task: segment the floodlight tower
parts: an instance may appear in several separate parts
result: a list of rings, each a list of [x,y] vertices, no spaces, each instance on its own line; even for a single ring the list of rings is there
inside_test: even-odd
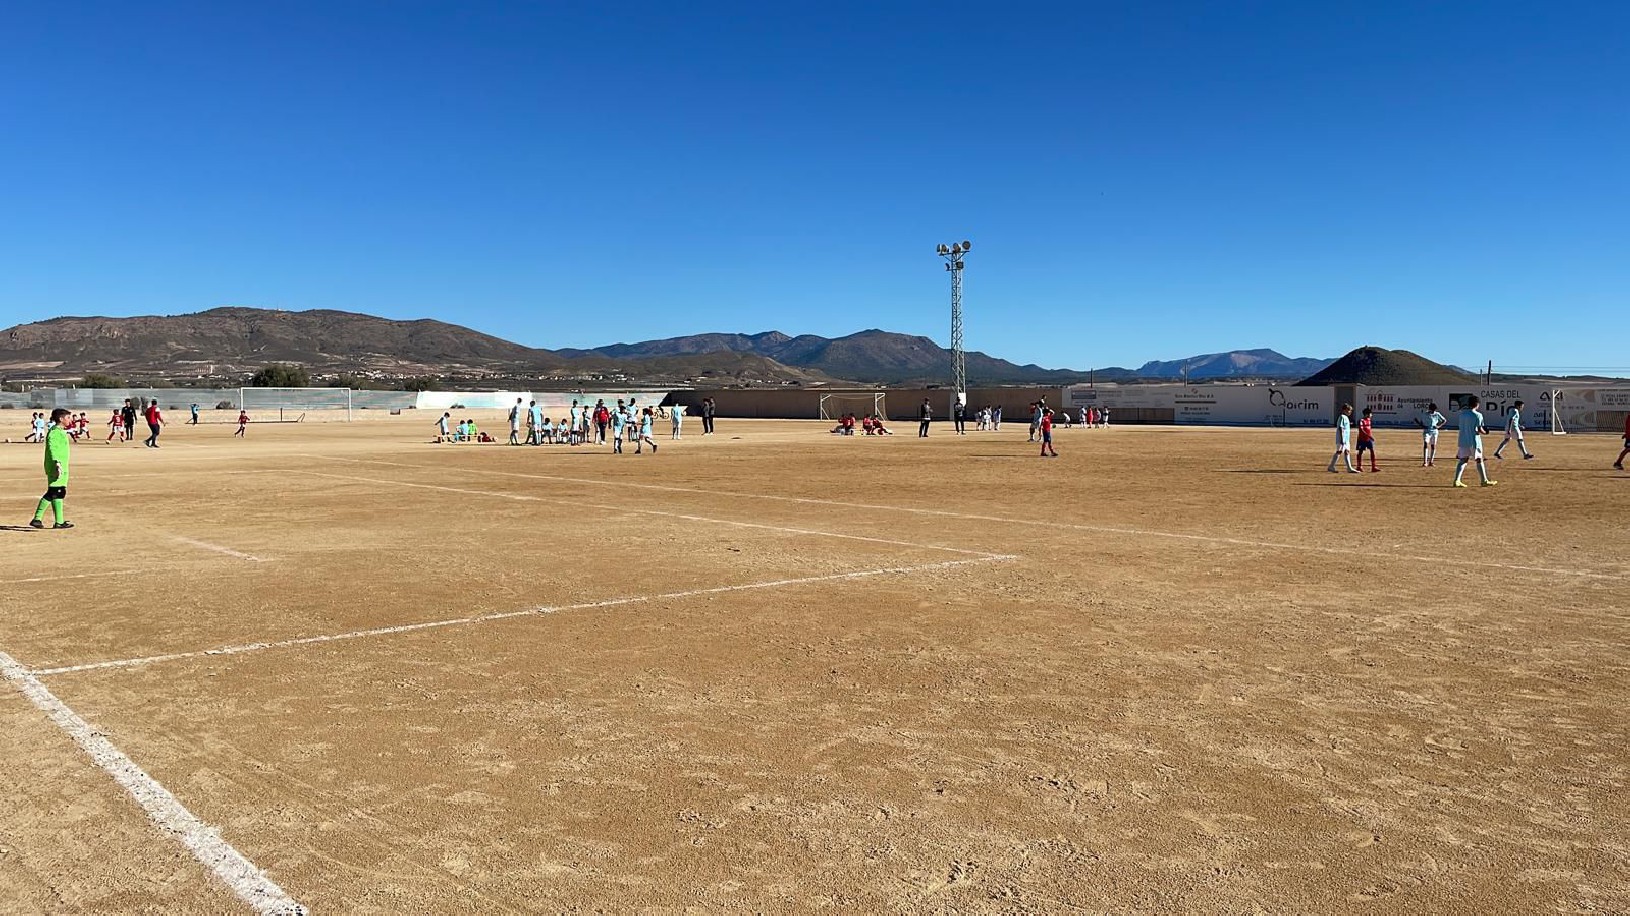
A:
[[[945,268],[951,275],[951,341],[953,385],[957,404],[965,404],[966,392],[966,371],[961,296],[961,280],[964,256],[971,248],[971,242],[966,240],[950,245],[940,244],[936,251],[946,262]]]

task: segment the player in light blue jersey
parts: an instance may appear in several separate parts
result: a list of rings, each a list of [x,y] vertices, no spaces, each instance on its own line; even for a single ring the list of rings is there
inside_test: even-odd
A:
[[[1459,416],[1457,460],[1453,486],[1458,488],[1467,486],[1461,481],[1467,462],[1475,461],[1483,487],[1496,486],[1496,481],[1489,479],[1482,450],[1480,436],[1486,431],[1483,427],[1483,415],[1476,409],[1481,402],[1477,396],[1471,395]]]
[[[1337,459],[1344,461],[1347,472],[1356,474],[1361,472],[1352,464],[1351,439],[1351,421],[1352,405],[1344,403],[1340,408],[1336,423],[1336,448],[1328,467],[1329,473],[1337,473]]]
[[[1446,426],[1447,420],[1438,410],[1437,404],[1434,402],[1429,404],[1427,412],[1415,422],[1423,428],[1423,467],[1433,467],[1435,460],[1435,451],[1440,429]]]
[[[652,407],[643,408],[638,417],[638,437],[635,441],[636,447],[635,454],[640,454],[644,444],[649,444],[653,455],[657,450],[657,443],[653,437],[654,416]]]
[[[1521,424],[1521,409],[1525,403],[1521,400],[1515,400],[1508,411],[1506,421],[1505,434],[1499,446],[1494,450],[1494,457],[1498,460],[1503,460],[1502,450],[1514,439],[1525,460],[1532,460],[1535,456],[1527,449]]]

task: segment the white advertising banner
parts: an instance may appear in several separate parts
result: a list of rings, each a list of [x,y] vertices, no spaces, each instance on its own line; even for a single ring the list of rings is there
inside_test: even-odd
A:
[[[1176,424],[1286,426],[1329,426],[1334,422],[1335,394],[1334,388],[1259,385],[1243,386],[1212,385],[1182,387],[1177,390],[1174,403]]]
[[[1623,413],[1630,412],[1630,386],[1594,387],[1566,387],[1530,384],[1484,386],[1474,384],[1449,386],[1387,386],[1360,388],[1358,409],[1369,407],[1373,412],[1373,421],[1377,426],[1414,427],[1433,402],[1452,424],[1455,414],[1465,406],[1469,395],[1476,394],[1481,402],[1479,408],[1490,428],[1502,428],[1507,413],[1517,400],[1523,400],[1522,421],[1525,429],[1550,430],[1553,409],[1561,417],[1564,429],[1579,432],[1622,429]],[[1560,392],[1560,401],[1553,404],[1553,392]]]
[[[1180,386],[1164,385],[1130,386],[1099,385],[1095,386],[1074,386],[1065,390],[1066,406],[1071,408],[1088,407],[1107,407],[1111,409],[1172,409],[1176,393]]]

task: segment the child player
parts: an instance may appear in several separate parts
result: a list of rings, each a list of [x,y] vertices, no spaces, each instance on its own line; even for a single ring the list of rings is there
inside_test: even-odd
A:
[[[45,527],[43,517],[48,507],[54,511],[54,529],[68,529],[75,526],[65,518],[65,501],[69,476],[70,440],[65,424],[71,417],[71,412],[63,408],[56,408],[51,415],[51,423],[45,436],[44,472],[47,478],[47,487],[29,527],[40,529]]]
[[[1058,453],[1054,450],[1052,433],[1053,427],[1053,414],[1050,409],[1043,412],[1039,422],[1039,430],[1041,434],[1041,441],[1042,445],[1040,455],[1044,457],[1057,457]]]
[[[653,453],[657,451],[657,444],[653,437],[654,418],[652,408],[648,407],[642,410],[639,416],[639,430],[635,454],[640,454],[643,444],[649,444]]]
[[[246,411],[240,408],[240,413],[237,420],[238,428],[234,435],[235,437],[246,438],[246,429],[250,419]]]
[[[1368,451],[1370,456],[1371,473],[1379,471],[1376,462],[1375,440],[1373,432],[1372,409],[1367,406],[1362,412],[1362,416],[1358,425],[1356,460],[1359,470],[1362,470],[1364,452]]]
[[[1351,435],[1351,421],[1352,405],[1345,403],[1341,405],[1336,424],[1336,448],[1328,467],[1328,472],[1337,473],[1336,463],[1338,459],[1344,461],[1347,471],[1354,474],[1362,473],[1353,466],[1350,443]]]
[[[124,422],[124,417],[122,411],[118,409],[114,409],[110,420],[108,424],[110,427],[110,434],[105,441],[110,442],[117,438],[122,442],[126,440]]]
[[[1436,445],[1438,440],[1439,430],[1446,425],[1446,418],[1439,412],[1436,403],[1432,401],[1428,407],[1426,414],[1415,422],[1423,428],[1423,467],[1434,467]]]
[[[1495,481],[1489,479],[1481,446],[1480,436],[1486,431],[1483,427],[1483,415],[1476,410],[1481,400],[1475,395],[1469,395],[1465,408],[1459,413],[1457,463],[1453,484],[1456,488],[1465,487],[1462,477],[1468,461],[1475,461],[1483,487],[1496,486]]]
[[[1503,460],[1502,452],[1508,443],[1514,439],[1525,460],[1532,460],[1535,456],[1526,449],[1520,418],[1521,409],[1524,403],[1522,400],[1516,400],[1508,410],[1504,437],[1493,453],[1496,460]]]
[[[1623,448],[1613,467],[1618,470],[1625,470],[1623,462],[1626,456],[1630,456],[1630,415],[1627,415],[1625,424],[1624,435]]]

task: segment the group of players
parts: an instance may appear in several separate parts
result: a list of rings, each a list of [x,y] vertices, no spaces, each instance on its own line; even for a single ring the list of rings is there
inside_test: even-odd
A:
[[[634,399],[617,399],[615,408],[608,407],[602,398],[592,409],[573,400],[567,416],[557,422],[543,415],[543,410],[535,400],[526,405],[518,398],[508,413],[510,445],[541,445],[548,444],[575,445],[612,443],[614,453],[622,454],[625,441],[634,444],[636,454],[641,454],[646,444],[654,455],[658,447],[654,437],[654,425],[660,408],[638,407]],[[493,442],[493,438],[479,431],[472,420],[453,422],[449,411],[436,420],[436,443]],[[663,411],[672,419],[672,439],[682,439],[683,408],[676,407],[672,412]],[[709,422],[703,435],[712,434]]]
[[[1353,444],[1352,404],[1342,404],[1336,426],[1336,448],[1326,470],[1336,474],[1338,462],[1344,462],[1348,473],[1362,473],[1364,453],[1370,454],[1370,472],[1379,472],[1371,408],[1365,408],[1357,425],[1356,450]],[[1483,487],[1498,485],[1488,474],[1481,437],[1487,434],[1484,415],[1477,409],[1482,402],[1472,394],[1458,416],[1457,462],[1452,487],[1465,488],[1463,477],[1467,464],[1475,464]],[[1424,414],[1415,421],[1423,436],[1422,467],[1434,467],[1439,432],[1449,423],[1435,403],[1430,403]],[[1495,460],[1503,460],[1503,450],[1514,441],[1525,460],[1535,459],[1525,442],[1521,416],[1524,401],[1516,400],[1506,412],[1504,438],[1494,451]],[[1626,420],[1626,451],[1630,451],[1630,420]],[[1622,459],[1614,466],[1622,468]]]

